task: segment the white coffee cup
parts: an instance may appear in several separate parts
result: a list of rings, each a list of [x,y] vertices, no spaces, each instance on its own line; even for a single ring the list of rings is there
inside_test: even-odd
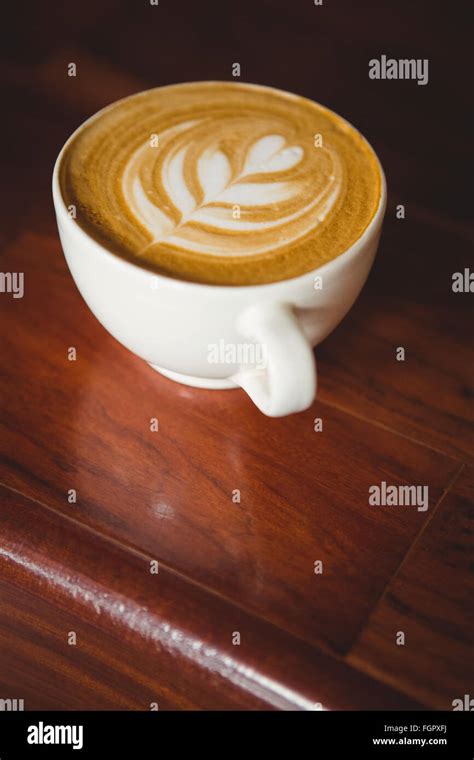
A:
[[[315,398],[317,382],[316,367],[313,350],[338,324],[350,309],[364,285],[376,253],[386,206],[386,183],[381,165],[381,196],[375,215],[362,235],[347,251],[315,270],[294,278],[273,283],[248,286],[217,286],[178,280],[155,273],[115,255],[88,235],[71,216],[62,197],[59,181],[59,169],[66,146],[88,122],[84,123],[66,143],[59,155],[53,172],[53,196],[59,232],[66,260],[78,288],[88,306],[108,332],[127,348],[164,375],[179,382],[196,387],[218,389],[242,387],[265,415],[277,417],[307,409]]]

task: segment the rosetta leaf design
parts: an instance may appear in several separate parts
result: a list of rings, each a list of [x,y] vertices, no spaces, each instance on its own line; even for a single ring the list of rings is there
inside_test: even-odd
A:
[[[230,157],[218,135],[213,145],[202,123],[195,121],[173,126],[160,137],[160,153],[150,153],[151,148],[142,147],[134,154],[126,168],[124,190],[131,210],[152,239],[145,247],[161,243],[183,250],[220,255],[249,255],[295,239],[320,222],[331,207],[338,191],[334,186],[334,177],[327,169],[319,174],[319,184],[311,196],[307,189],[313,185],[315,174],[309,169],[315,158],[288,137],[272,132],[263,135],[256,131],[254,142],[244,141],[245,153],[236,161]],[[330,179],[326,185],[320,181],[325,176]],[[235,145],[230,149],[234,157]],[[204,143],[200,151],[200,139]]]
[[[198,161],[197,171],[204,198],[200,204],[191,204],[191,195],[187,189],[188,201],[185,208],[181,196],[179,206],[182,213],[181,219],[177,227],[182,227],[193,219],[205,208],[213,204],[239,204],[245,206],[264,206],[290,197],[296,190],[289,181],[256,181],[256,176],[288,171],[301,161],[303,154],[302,148],[298,146],[285,146],[285,139],[278,135],[268,135],[255,141],[248,152],[242,173],[233,177],[230,163],[224,152],[218,148],[208,150],[202,154]],[[185,185],[183,167],[184,157],[180,164],[182,185]]]
[[[205,153],[198,162],[198,174],[201,185],[204,192],[205,201],[209,202],[220,194],[227,187],[231,180],[231,167],[226,155],[221,150],[216,150]]]

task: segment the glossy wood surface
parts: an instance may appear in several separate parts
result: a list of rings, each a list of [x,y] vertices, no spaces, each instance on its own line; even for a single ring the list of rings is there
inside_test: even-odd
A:
[[[381,677],[385,682],[399,685],[402,681],[404,691],[424,702],[431,702],[439,709],[448,709],[454,699],[463,699],[466,692],[461,690],[472,673],[472,653],[474,633],[472,560],[473,556],[473,524],[474,472],[470,467],[463,471],[423,534],[408,554],[398,573],[379,602],[351,652],[349,661],[359,667]],[[395,642],[398,631],[405,633],[405,646],[398,646]]]
[[[17,45],[6,45],[4,101],[14,118],[6,123],[1,272],[25,272],[25,298],[0,293],[2,368],[0,374],[0,697],[24,697],[30,709],[363,709],[432,707],[451,710],[451,701],[473,689],[468,611],[472,603],[472,294],[453,293],[451,275],[472,265],[467,201],[460,189],[466,180],[467,131],[461,124],[454,140],[443,143],[445,123],[438,117],[442,97],[455,97],[461,111],[467,99],[443,46],[457,25],[451,16],[420,2],[418,10],[398,5],[240,3],[231,24],[222,7],[138,8],[107,0],[100,9],[88,0],[71,17],[48,2],[22,29],[18,18],[9,27]],[[313,96],[353,121],[376,146],[387,174],[389,208],[376,264],[361,297],[341,326],[317,349],[320,395],[308,412],[277,420],[264,418],[241,391],[212,392],[177,385],[154,372],[110,337],[84,304],[63,261],[50,196],[52,163],[64,140],[83,119],[113,100],[146,87],[186,79],[230,78],[232,62],[241,61],[243,78]],[[426,88],[413,82],[370,82],[366,60],[385,52],[430,57],[431,81]],[[370,506],[367,489],[381,482],[429,487],[429,508]],[[73,81],[65,74],[68,61],[77,61],[79,76]],[[126,64],[121,40],[125,34],[133,49]],[[405,204],[406,219],[396,219],[396,206]],[[405,362],[396,361],[397,347],[405,347]],[[77,632],[77,645],[67,645],[68,632]],[[150,418],[159,419],[159,432],[150,431]],[[150,561],[158,560],[159,574],[150,574]],[[396,645],[396,632],[405,632],[404,646]],[[314,432],[315,418],[322,418],[323,432]],[[178,25],[185,23],[176,56]],[[77,361],[67,360],[70,347],[76,348]],[[322,561],[323,573],[315,573],[315,562]],[[40,16],[50,10],[50,26]]]

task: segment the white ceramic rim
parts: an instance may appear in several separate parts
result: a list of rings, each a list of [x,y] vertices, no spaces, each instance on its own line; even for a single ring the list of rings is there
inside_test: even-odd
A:
[[[321,275],[337,262],[343,264],[345,260],[357,255],[383,218],[386,206],[386,178],[379,159],[374,149],[358,129],[334,111],[311,99],[269,86],[243,82],[231,82],[223,80],[184,82],[166,85],[138,92],[117,100],[101,109],[86,120],[72,133],[63,146],[56,160],[53,171],[52,184],[53,197],[56,213],[62,216],[61,221],[75,231],[77,235],[103,255],[113,258],[117,265],[134,272],[140,271],[148,277],[152,277],[170,287],[181,289],[198,288],[203,291],[218,291],[227,292],[237,290],[243,293],[254,293],[269,289],[276,290],[284,288],[291,283],[305,285],[307,281],[312,281],[316,272]],[[268,283],[248,285],[221,285],[181,280],[167,276],[130,261],[109,249],[97,241],[69,216],[59,183],[59,170],[63,156],[68,146],[85,127],[117,104],[146,92],[193,85],[198,86],[223,83],[276,92],[287,97],[303,98],[348,124],[370,148],[376,160],[380,174],[381,182],[380,198],[376,211],[361,236],[345,251],[329,261],[309,271],[295,277]]]

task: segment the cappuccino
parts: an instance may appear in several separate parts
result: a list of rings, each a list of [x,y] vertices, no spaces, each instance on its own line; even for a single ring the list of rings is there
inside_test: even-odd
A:
[[[380,202],[382,181],[378,160],[366,140],[341,117],[311,100],[271,88],[235,82],[197,82],[152,89],[114,103],[90,119],[68,142],[60,167],[60,186],[65,205],[75,209],[76,223],[109,251],[148,269],[172,278],[217,285],[251,285],[286,280],[310,271],[342,254],[361,236],[373,218]]]

